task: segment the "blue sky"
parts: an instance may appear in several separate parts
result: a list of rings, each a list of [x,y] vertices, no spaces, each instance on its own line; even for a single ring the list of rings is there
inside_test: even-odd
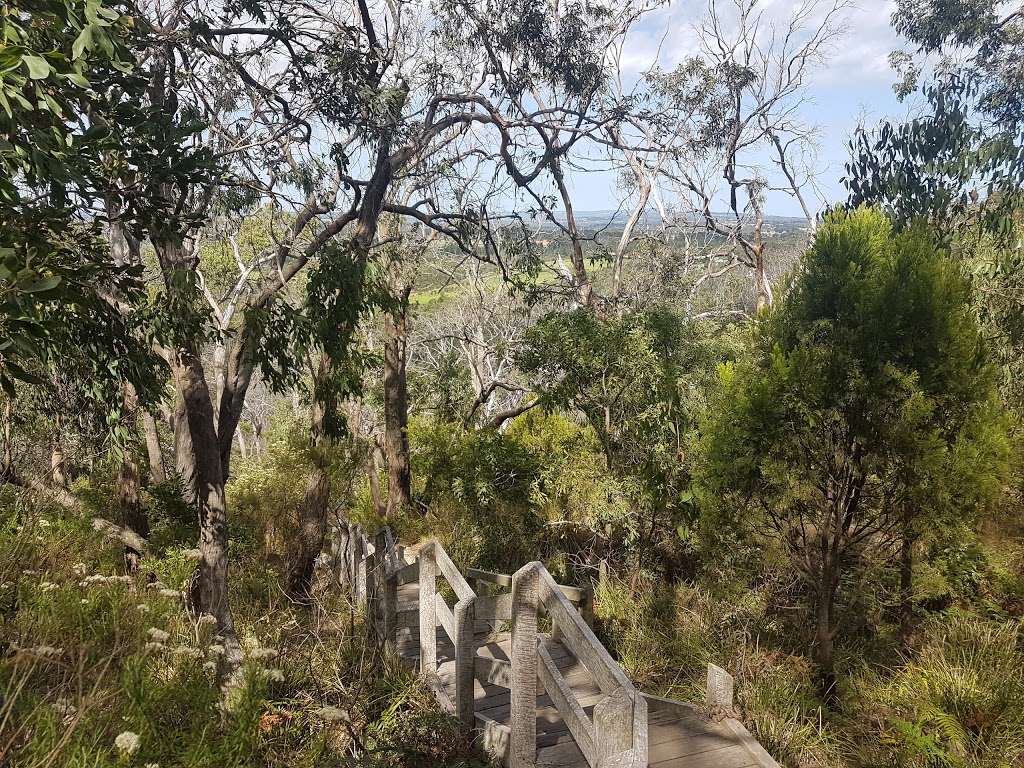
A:
[[[889,25],[894,3],[889,0],[862,0],[847,12],[848,33],[836,47],[828,63],[816,72],[806,91],[810,101],[801,108],[805,121],[821,125],[817,166],[823,196],[832,202],[844,199],[845,193],[840,181],[847,156],[846,141],[861,120],[874,125],[880,118],[906,115],[908,108],[895,99],[891,88],[896,76],[887,63],[888,54],[902,45]],[[622,60],[627,72],[638,73],[650,66],[660,45],[660,62],[663,69],[668,69],[685,57],[696,53],[693,25],[706,9],[705,1],[684,0],[655,11],[633,30]],[[592,177],[576,180],[574,192],[577,207],[582,210],[606,209],[615,205],[611,184],[603,184]],[[757,7],[764,9],[766,19],[787,19],[796,4],[791,0],[761,0]],[[801,215],[798,205],[788,196],[777,194],[769,197],[766,212],[775,215]]]

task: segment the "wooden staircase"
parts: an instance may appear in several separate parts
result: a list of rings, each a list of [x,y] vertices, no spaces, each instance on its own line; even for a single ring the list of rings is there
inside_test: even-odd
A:
[[[474,736],[507,767],[562,766],[569,768],[745,768],[778,768],[778,764],[737,720],[728,717],[714,721],[693,705],[639,692],[592,632],[593,594],[589,588],[558,585],[540,562],[529,563],[511,576],[473,569],[461,574],[438,541],[423,545],[410,563],[387,527],[370,539],[360,525],[335,529],[332,553],[336,579],[366,608],[369,621],[387,647],[421,671],[443,707],[459,717],[467,735]],[[731,708],[733,679],[722,669],[709,664],[707,710]]]

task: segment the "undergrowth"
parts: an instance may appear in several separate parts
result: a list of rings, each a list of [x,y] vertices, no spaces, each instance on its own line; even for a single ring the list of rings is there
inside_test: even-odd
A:
[[[195,554],[188,546],[168,544],[143,560],[139,574],[126,577],[120,547],[102,540],[84,517],[34,505],[23,497],[7,495],[0,506],[0,765],[16,768],[154,768],[241,768],[245,766],[485,766],[488,762],[460,738],[457,720],[441,711],[418,677],[386,656],[365,629],[362,615],[336,590],[322,590],[314,607],[294,608],[280,594],[278,573],[267,567],[257,544],[241,545],[233,567],[232,596],[239,635],[246,653],[244,683],[227,700],[222,693],[220,660],[224,650],[209,621],[185,611],[183,590],[194,568]]]

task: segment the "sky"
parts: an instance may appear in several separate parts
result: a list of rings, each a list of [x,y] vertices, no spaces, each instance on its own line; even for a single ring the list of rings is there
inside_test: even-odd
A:
[[[908,108],[896,100],[891,86],[897,78],[887,62],[889,53],[903,46],[889,24],[895,3],[890,0],[860,0],[846,12],[848,32],[836,46],[827,64],[815,72],[807,90],[810,101],[802,108],[803,120],[821,126],[817,163],[822,194],[830,202],[842,201],[847,196],[840,181],[848,155],[847,142],[858,123],[875,124],[882,118],[905,116]],[[637,75],[659,58],[662,69],[668,69],[687,56],[697,53],[694,25],[708,5],[700,0],[682,0],[653,12],[632,30],[622,60],[627,74]],[[600,210],[616,207],[611,184],[598,184],[591,178],[578,180],[574,185],[575,204],[579,210]],[[774,194],[767,199],[766,214],[782,216],[801,216],[799,205],[788,195]],[[757,5],[764,10],[766,19],[786,20],[798,3],[792,0],[763,0]],[[721,7],[727,10],[731,5],[730,0],[719,0]]]

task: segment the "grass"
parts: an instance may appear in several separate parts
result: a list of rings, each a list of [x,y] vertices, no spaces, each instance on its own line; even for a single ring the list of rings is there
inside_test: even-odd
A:
[[[54,509],[37,509],[22,498],[3,498],[0,511],[0,764],[14,768],[153,768],[241,768],[245,766],[485,766],[489,762],[460,737],[456,719],[439,711],[433,696],[415,675],[386,656],[366,631],[361,614],[340,593],[323,591],[314,607],[297,609],[279,597],[278,578],[256,546],[242,547],[233,568],[232,592],[238,629],[246,655],[244,684],[225,701],[221,691],[219,661],[223,651],[210,623],[185,611],[181,589],[195,564],[188,546],[167,546],[157,556],[145,558],[139,576],[125,577],[119,548],[101,540],[85,520]]]

